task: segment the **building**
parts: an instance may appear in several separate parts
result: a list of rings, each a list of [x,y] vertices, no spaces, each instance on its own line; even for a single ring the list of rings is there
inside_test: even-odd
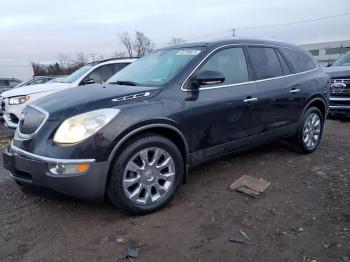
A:
[[[310,52],[318,62],[321,67],[324,67],[331,63],[332,63],[343,54],[349,51],[350,51],[350,40],[346,40],[344,41],[325,42],[323,43],[307,44],[301,45],[299,46]]]

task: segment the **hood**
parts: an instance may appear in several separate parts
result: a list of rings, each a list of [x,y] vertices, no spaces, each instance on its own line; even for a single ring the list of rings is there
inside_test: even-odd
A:
[[[44,97],[37,100],[31,103],[43,109],[49,113],[49,120],[57,120],[94,110],[116,106],[137,101],[142,101],[151,97],[159,93],[160,89],[161,88],[137,86],[130,86],[110,84],[92,84],[90,85],[80,86],[55,93]],[[146,97],[141,97],[133,99],[128,99],[124,101],[120,99],[117,101],[111,101],[114,99],[137,94],[143,93],[147,92],[151,93]]]
[[[4,97],[11,97],[24,95],[28,95],[32,94],[45,92],[54,91],[65,89],[70,87],[71,86],[67,83],[51,83],[47,84],[43,84],[31,85],[22,87],[14,88],[10,90],[3,92],[2,95]]]
[[[333,66],[329,67],[323,68],[324,72],[325,72],[332,78],[350,78],[350,66],[336,66],[332,67]]]

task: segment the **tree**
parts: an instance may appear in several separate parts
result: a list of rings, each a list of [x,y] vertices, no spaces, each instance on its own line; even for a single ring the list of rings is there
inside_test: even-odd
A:
[[[70,56],[70,55],[62,53],[61,52],[58,56],[58,58],[59,64],[62,69],[65,68],[69,68],[72,63]]]
[[[87,59],[84,53],[82,52],[77,52],[76,55],[76,60],[74,61],[76,65],[85,65],[87,63]]]
[[[143,32],[137,31],[135,33],[135,38],[130,37],[129,33],[125,32],[119,35],[119,37],[120,41],[125,48],[126,49],[126,53],[129,57],[133,57],[135,56],[140,57],[154,50],[155,45]],[[117,51],[116,55],[120,56],[124,55],[121,51]]]
[[[141,57],[146,54],[154,50],[154,45],[149,38],[145,36],[143,32],[136,31],[135,33],[134,50],[137,56],[137,57]]]
[[[127,52],[129,56],[129,57],[133,57],[133,44],[134,46],[132,39],[130,37],[128,32],[125,32],[119,35],[119,37],[121,42],[124,46],[125,47]]]
[[[173,37],[168,44],[170,46],[182,44],[186,43],[186,42],[185,40],[181,38]]]

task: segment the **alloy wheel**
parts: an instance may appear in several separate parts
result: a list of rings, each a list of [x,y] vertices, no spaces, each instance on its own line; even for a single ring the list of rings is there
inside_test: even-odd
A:
[[[304,123],[303,130],[303,142],[306,148],[310,150],[314,149],[317,145],[319,141],[321,134],[321,128],[322,128],[321,124],[321,120],[318,114],[314,113],[311,113],[306,119]]]
[[[175,177],[175,166],[174,161],[168,152],[161,148],[155,147],[144,149],[135,154],[127,163],[123,174],[123,189],[128,199],[137,204],[142,205],[150,205],[164,198],[173,186]]]

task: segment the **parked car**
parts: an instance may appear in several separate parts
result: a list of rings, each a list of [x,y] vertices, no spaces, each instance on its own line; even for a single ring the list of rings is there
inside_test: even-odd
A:
[[[19,87],[32,85],[43,84],[49,82],[49,81],[62,76],[37,76],[32,79],[27,81],[25,81],[20,83],[15,86],[17,88]]]
[[[101,83],[109,79],[113,75],[120,70],[135,60],[136,59],[113,59],[100,62],[90,63],[82,67],[70,75],[64,78],[61,82],[53,83],[49,83],[32,86],[27,86],[18,88],[2,93],[3,100],[2,105],[3,112],[3,117],[7,126],[12,128],[16,128],[20,117],[23,110],[26,105],[38,99],[53,93],[66,89],[93,83]]]
[[[0,78],[0,94],[5,91],[9,90],[10,89],[17,85],[18,83],[22,83],[20,82],[22,81],[14,78]],[[3,112],[1,107],[0,109],[0,118],[4,117],[3,116]],[[2,103],[3,99],[1,95],[0,96],[0,104]]]
[[[311,153],[318,147],[322,136],[324,120],[328,111],[329,77],[320,69],[309,54],[296,46],[273,41],[251,40],[231,40],[208,43],[188,44],[160,49],[139,59],[109,79],[106,84],[87,85],[82,93],[80,88],[73,88],[38,100],[26,107],[10,147],[3,155],[4,167],[10,171],[13,178],[20,184],[45,187],[73,196],[89,199],[103,199],[106,195],[112,203],[134,213],[142,214],[155,211],[165,206],[172,198],[182,182],[186,181],[189,168],[203,162],[217,158],[229,153],[281,139],[289,139],[301,153]]]
[[[350,51],[336,60],[333,64],[328,67],[324,68],[324,70],[331,78],[331,86],[330,107],[330,114],[337,114],[350,115]]]
[[[14,78],[19,79],[22,81],[26,81],[33,78],[34,74],[32,66],[30,62],[28,61],[16,60],[4,59],[0,59],[0,78]]]
[[[12,88],[22,82],[21,81],[21,80],[13,78],[0,78],[0,93],[1,93],[8,90]]]

